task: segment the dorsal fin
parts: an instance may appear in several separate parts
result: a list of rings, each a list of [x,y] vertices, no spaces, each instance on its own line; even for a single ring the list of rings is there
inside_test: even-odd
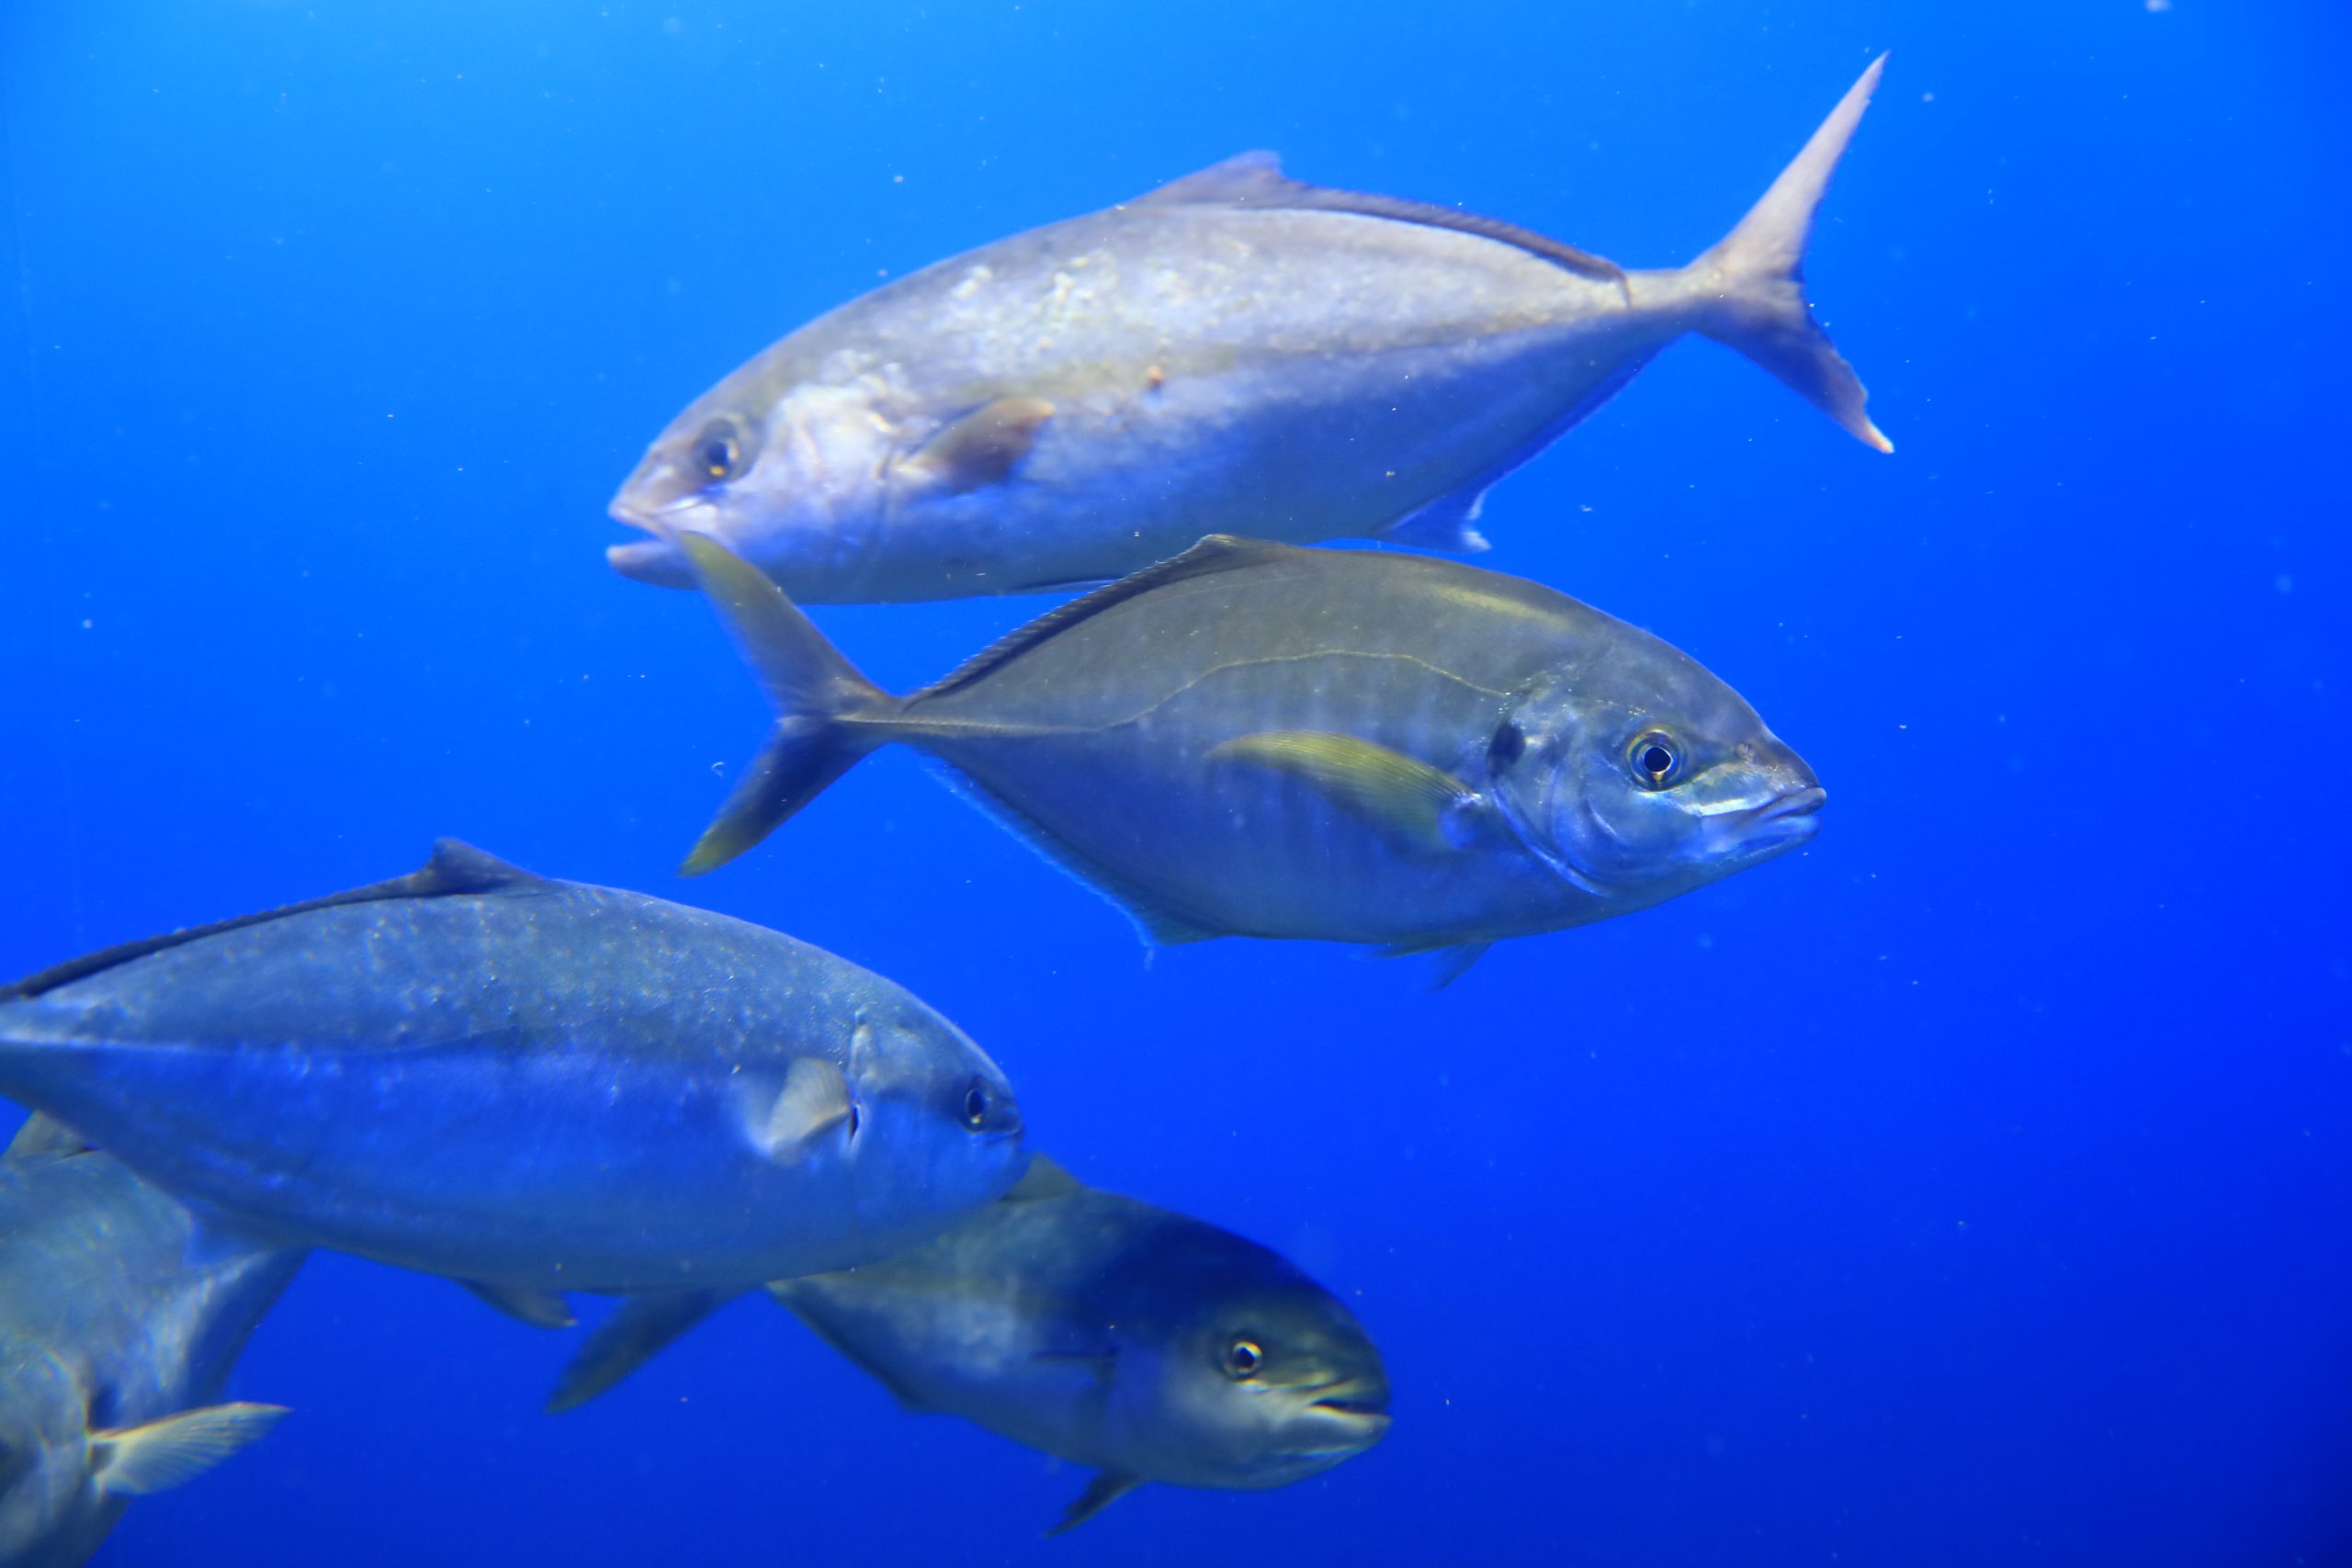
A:
[[[1616,264],[1505,221],[1440,206],[1385,196],[1316,186],[1283,175],[1276,153],[1261,151],[1242,153],[1152,190],[1128,205],[1188,205],[1337,212],[1456,231],[1516,247],[1583,276],[1624,287],[1626,275]]]
[[[1085,1185],[1056,1162],[1042,1155],[1034,1155],[1025,1174],[1001,1201],[1009,1203],[1063,1198],[1087,1191]]]
[[[130,961],[175,947],[248,927],[341,906],[378,901],[481,893],[539,884],[545,880],[453,839],[438,840],[429,861],[419,871],[361,887],[104,949],[51,967],[0,989],[0,1002],[27,999]]]
[[[983,676],[1075,625],[1146,592],[1179,581],[1236,570],[1299,552],[1295,547],[1223,535],[1209,535],[1181,554],[1108,584],[1060,606],[1011,632],[963,663],[941,680],[907,699],[909,706],[967,687]]]

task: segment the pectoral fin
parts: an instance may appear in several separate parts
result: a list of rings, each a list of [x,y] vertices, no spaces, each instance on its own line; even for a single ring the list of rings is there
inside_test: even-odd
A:
[[[179,1485],[265,1435],[288,1411],[284,1406],[238,1403],[196,1408],[133,1427],[98,1431],[90,1434],[96,1480],[101,1491],[117,1495],[141,1495]]]
[[[767,1157],[782,1165],[804,1158],[817,1141],[834,1127],[849,1121],[854,1113],[844,1074],[840,1067],[820,1057],[799,1057],[792,1063],[767,1111],[758,1140]]]
[[[479,1280],[458,1280],[459,1284],[487,1304],[531,1326],[550,1329],[565,1329],[575,1325],[577,1319],[565,1298],[558,1292]]]
[[[0,1160],[22,1162],[67,1157],[87,1152],[91,1145],[78,1134],[45,1112],[35,1111],[22,1123]]]
[[[1068,1197],[1084,1192],[1088,1189],[1065,1168],[1043,1155],[1032,1155],[1026,1172],[1001,1201],[1011,1203],[1045,1201]]]
[[[1407,755],[1345,734],[1307,731],[1267,731],[1242,736],[1216,747],[1209,754],[1210,761],[1260,765],[1286,773],[1318,789],[1335,803],[1374,825],[1399,833],[1417,846],[1434,852],[1461,847],[1459,816],[1479,803],[1477,795],[1449,773]]]
[[[1061,1534],[1085,1522],[1117,1499],[1142,1483],[1142,1478],[1134,1474],[1113,1471],[1105,1471],[1096,1474],[1082,1492],[1068,1507],[1059,1520],[1046,1531],[1047,1538]]]
[[[944,426],[901,464],[901,473],[958,494],[1003,481],[1031,450],[1055,410],[1053,403],[1031,397],[1001,397]]]

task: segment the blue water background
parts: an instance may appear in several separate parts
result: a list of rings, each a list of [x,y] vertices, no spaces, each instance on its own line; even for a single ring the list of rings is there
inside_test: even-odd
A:
[[[948,1418],[911,1416],[766,1303],[741,1303],[599,1405],[554,1420],[537,1405],[571,1342],[494,1316],[443,1281],[322,1257],[258,1333],[233,1387],[298,1414],[217,1473],[133,1507],[104,1560],[120,1565],[726,1562],[2326,1564],[2352,1561],[2352,937],[2344,897],[2352,594],[2343,489],[2347,17],[2323,4],[1182,5],[144,4],[16,0],[0,12],[6,158],[0,677],[1,970],[401,872],[451,833],[542,872],[670,894],[778,926],[888,973],[965,1024],[1013,1074],[1037,1143],[1092,1181],[1189,1211],[1286,1249],[1355,1304],[1386,1351],[1398,1397],[1390,1440],[1322,1478],[1268,1495],[1145,1491],[1062,1541],[1036,1540],[1083,1475]],[[1743,690],[1830,787],[1826,829],[1808,851],[1630,919],[1502,946],[1450,991],[1340,952],[1233,942],[1147,955],[1118,917],[893,754],[863,767],[757,854],[693,885],[671,868],[763,733],[763,705],[702,604],[609,574],[607,496],[673,412],[773,336],[890,276],[1261,145],[1305,178],[1466,205],[1638,265],[1688,260],[1739,216],[1876,51],[1895,56],[1823,216],[1808,275],[1899,453],[1872,455],[1726,350],[1691,342],[1489,501],[1490,557],[1663,634]],[[823,626],[886,683],[918,683],[1039,607],[1019,601],[820,612]]]

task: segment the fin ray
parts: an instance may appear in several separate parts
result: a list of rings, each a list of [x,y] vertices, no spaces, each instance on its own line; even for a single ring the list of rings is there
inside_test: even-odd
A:
[[[889,739],[887,724],[869,722],[888,717],[898,705],[857,671],[772,581],[715,539],[689,531],[676,538],[703,589],[778,714],[770,740],[745,778],[729,795],[681,867],[682,875],[699,875],[744,852],[794,815],[855,762]]]
[[[928,759],[957,793],[1060,871],[1118,908],[1133,923],[1147,944],[1154,946],[1183,945],[1230,934],[1170,908],[1107,869],[969,773],[938,757]]]
[[[1864,385],[1815,319],[1801,269],[1818,206],[1880,79],[1887,57],[1883,54],[1870,65],[1764,195],[1726,237],[1691,265],[1690,273],[1712,280],[1713,294],[1698,329],[1756,361],[1865,445],[1891,454],[1894,446],[1868,417]]]
[[[89,1439],[96,1453],[96,1476],[100,1491],[120,1496],[143,1495],[180,1484],[215,1465],[266,1434],[288,1411],[283,1406],[236,1402],[183,1411],[137,1427],[93,1432]]]
[[[109,947],[42,970],[0,990],[0,1002],[27,999],[153,953],[240,930],[330,908],[369,902],[506,891],[538,885],[545,880],[453,839],[438,840],[425,866],[416,872],[363,886]]]
[[[1260,151],[1242,153],[1148,192],[1129,205],[1228,206],[1244,209],[1324,211],[1406,223],[1460,232],[1510,245],[1581,276],[1626,288],[1625,272],[1614,263],[1509,222],[1447,207],[1386,196],[1317,186],[1284,175],[1275,153]]]
[[[985,676],[1075,625],[1149,591],[1181,581],[1238,570],[1296,552],[1295,547],[1223,535],[1209,535],[1182,553],[1105,585],[1050,611],[1001,637],[938,681],[906,699],[910,708],[930,699],[967,688]]]

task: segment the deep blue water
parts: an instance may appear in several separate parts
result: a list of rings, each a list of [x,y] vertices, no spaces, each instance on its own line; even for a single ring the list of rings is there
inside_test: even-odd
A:
[[[739,1303],[602,1403],[558,1420],[537,1406],[571,1343],[493,1315],[444,1282],[322,1256],[257,1334],[232,1389],[297,1410],[266,1441],[187,1488],[136,1505],[101,1561],[122,1565],[917,1562],[2324,1564],[2352,1562],[2352,934],[2345,902],[2352,570],[2342,489],[2346,18],[2340,6],[2213,4],[1233,5],[147,5],[16,0],[0,12],[12,300],[0,312],[0,415],[10,474],[0,560],[1,969],[399,873],[451,833],[545,873],[676,896],[781,927],[890,974],[967,1027],[1020,1085],[1035,1140],[1090,1180],[1201,1215],[1285,1249],[1354,1304],[1385,1348],[1398,1395],[1390,1439],[1324,1477],[1271,1495],[1144,1491],[1069,1538],[1037,1540],[1083,1475],[949,1418],[913,1416],[764,1303]],[[1874,51],[1892,67],[1831,195],[1807,274],[1898,453],[1871,454],[1728,351],[1693,341],[1489,500],[1487,565],[1543,580],[1665,635],[1744,691],[1830,786],[1826,828],[1804,852],[1629,919],[1502,946],[1449,991],[1337,951],[1229,942],[1146,955],[1122,919],[946,794],[907,755],[878,759],[745,863],[688,886],[671,868],[765,728],[763,704],[701,603],[611,576],[606,498],[671,414],[758,346],[885,276],[1261,145],[1304,178],[1466,205],[1638,265],[1688,260],[1737,218]],[[824,626],[887,684],[919,683],[1039,606],[1015,601],[820,611]]]

